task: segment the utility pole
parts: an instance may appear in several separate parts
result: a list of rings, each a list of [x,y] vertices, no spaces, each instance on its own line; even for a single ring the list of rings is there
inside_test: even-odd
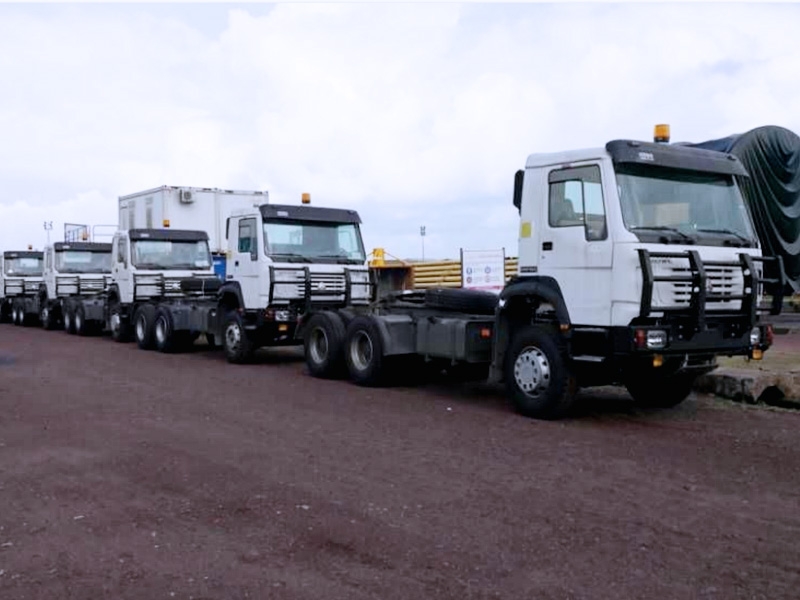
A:
[[[421,225],[420,230],[421,241],[422,251],[422,261],[426,260],[425,259],[425,248],[424,241],[426,233],[426,227]]]
[[[50,243],[50,231],[52,230],[53,226],[53,225],[52,221],[45,221],[44,224],[44,229],[46,230],[47,234],[47,244],[49,247]]]

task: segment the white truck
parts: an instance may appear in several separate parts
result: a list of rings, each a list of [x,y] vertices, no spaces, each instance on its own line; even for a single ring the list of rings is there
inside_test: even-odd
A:
[[[107,243],[76,241],[54,243],[44,248],[43,280],[40,286],[37,301],[40,322],[43,328],[51,330],[61,326],[70,334],[86,335],[103,330],[104,322],[105,293],[110,282],[111,264],[111,244]]]
[[[614,140],[599,148],[529,155],[525,168],[515,174],[513,203],[520,215],[518,272],[498,295],[461,289],[433,289],[400,293],[376,301],[366,310],[358,306],[314,316],[305,326],[305,360],[312,375],[326,377],[348,375],[358,385],[377,385],[419,371],[421,362],[445,368],[462,365],[474,373],[486,373],[489,382],[504,382],[513,405],[521,414],[537,418],[558,418],[567,410],[580,387],[623,384],[637,402],[664,407],[676,405],[687,397],[697,376],[715,368],[717,355],[741,355],[759,359],[772,342],[772,329],[760,316],[779,313],[783,298],[774,295],[771,305],[763,306],[762,284],[775,283],[763,276],[764,264],[777,259],[762,258],[752,221],[734,177],[747,174],[734,155],[670,144],[658,136],[656,141]]]
[[[9,322],[19,326],[32,324],[38,318],[37,297],[42,280],[43,266],[43,252],[30,249],[26,251],[5,251],[0,259],[0,322]]]
[[[305,195],[301,205],[252,204],[253,197],[246,198],[250,206],[234,207],[200,196],[187,208],[184,194],[163,194],[151,203],[151,228],[128,228],[139,219],[122,220],[122,208],[136,216],[136,208],[131,209],[131,196],[120,197],[121,227],[112,240],[112,278],[107,301],[107,323],[115,341],[127,341],[132,335],[142,349],[179,350],[203,334],[212,346],[220,339],[229,362],[247,362],[258,347],[302,344],[298,322],[302,317],[319,310],[368,304],[373,290],[359,227],[360,218],[354,211],[310,206]],[[224,266],[213,270],[209,242],[224,256]],[[166,215],[159,226],[157,214]]]

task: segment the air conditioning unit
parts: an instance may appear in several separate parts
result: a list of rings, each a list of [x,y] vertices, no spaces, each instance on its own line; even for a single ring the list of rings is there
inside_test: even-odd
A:
[[[192,191],[188,190],[181,190],[180,195],[180,201],[183,203],[192,203],[194,200],[192,193]]]

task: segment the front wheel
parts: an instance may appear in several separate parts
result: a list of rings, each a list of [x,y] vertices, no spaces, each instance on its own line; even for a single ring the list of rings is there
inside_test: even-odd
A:
[[[659,374],[652,369],[631,377],[625,384],[629,393],[637,404],[644,407],[659,408],[671,408],[681,403],[688,397],[692,390],[696,376],[687,374]]]
[[[54,314],[46,299],[41,301],[40,320],[41,326],[46,330],[51,330],[55,329],[56,325],[56,319]]]
[[[557,332],[541,326],[530,326],[519,331],[513,339],[506,356],[505,371],[506,386],[512,403],[517,411],[524,416],[540,419],[556,419],[564,415],[571,406],[577,392],[577,383],[573,374],[569,371]]]
[[[226,357],[230,363],[239,364],[243,364],[248,362],[252,359],[254,351],[253,345],[245,329],[242,315],[239,312],[231,311],[226,318],[223,340],[223,346]]]
[[[129,324],[122,316],[121,307],[118,301],[114,300],[109,307],[109,322],[108,327],[111,332],[111,336],[114,341],[120,343],[127,343],[130,338]]]

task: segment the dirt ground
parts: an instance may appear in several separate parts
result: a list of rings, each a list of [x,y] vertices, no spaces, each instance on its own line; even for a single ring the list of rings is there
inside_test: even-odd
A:
[[[800,587],[800,415],[790,411],[743,406],[696,396],[672,411],[635,410],[625,395],[605,390],[585,394],[568,420],[542,423],[515,415],[496,389],[470,384],[372,390],[308,377],[295,351],[267,352],[255,366],[228,365],[220,353],[200,349],[188,355],[166,356],[110,341],[1,325],[0,336],[0,590],[1,599],[207,599],[281,598],[304,599],[580,599],[797,598]]]

